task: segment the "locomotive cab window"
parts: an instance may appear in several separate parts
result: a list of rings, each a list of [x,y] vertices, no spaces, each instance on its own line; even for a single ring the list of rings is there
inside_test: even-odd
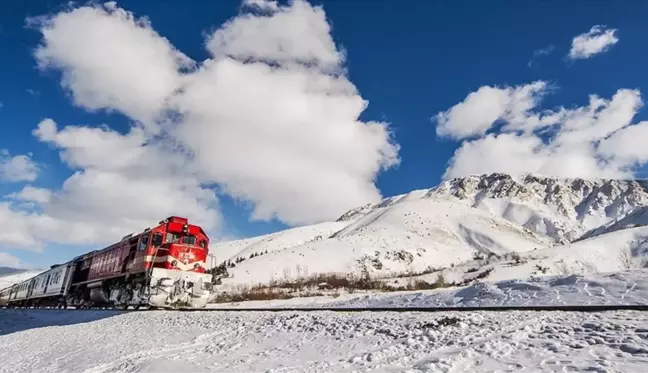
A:
[[[139,250],[145,250],[148,245],[148,241],[149,241],[150,234],[145,234],[141,239],[140,243]]]
[[[158,247],[162,245],[163,243],[163,235],[160,233],[157,232],[153,234],[152,242],[152,246],[154,247]]]
[[[195,245],[196,243],[196,237],[191,235],[187,235],[189,236],[184,236],[182,239],[182,243],[189,245]]]
[[[175,243],[179,241],[180,237],[179,235],[172,233],[168,232],[166,236],[166,242],[169,243]]]

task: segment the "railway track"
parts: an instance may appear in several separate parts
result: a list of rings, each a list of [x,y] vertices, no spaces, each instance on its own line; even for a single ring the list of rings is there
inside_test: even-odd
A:
[[[79,309],[69,308],[64,310],[57,308],[0,308],[6,310],[26,310],[75,311],[79,312],[88,311],[140,312],[153,311],[209,312],[347,312],[426,312],[430,313],[451,312],[464,312],[487,311],[492,312],[515,311],[537,311],[550,312],[554,311],[563,312],[598,312],[627,310],[634,311],[648,311],[648,304],[631,304],[627,305],[573,305],[551,306],[496,306],[474,307],[373,307],[369,308],[353,307],[325,307],[321,308],[301,307],[246,308],[201,308],[197,309],[185,308],[174,309],[170,308],[162,308],[156,309],[142,308],[138,309],[102,308]]]

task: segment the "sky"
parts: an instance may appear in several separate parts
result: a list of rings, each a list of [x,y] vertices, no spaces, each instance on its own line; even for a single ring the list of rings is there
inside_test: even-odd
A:
[[[265,0],[69,2],[9,0],[0,13],[0,43],[3,67],[0,72],[0,266],[43,268],[112,243],[172,215],[184,216],[207,230],[213,242],[259,235],[291,227],[333,220],[350,209],[390,196],[433,186],[446,179],[490,172],[517,174],[530,172],[557,177],[646,178],[648,125],[643,93],[648,87],[648,47],[643,40],[648,31],[648,3],[634,1],[600,2],[564,1],[497,2],[439,1],[403,3],[393,0],[269,1]]]

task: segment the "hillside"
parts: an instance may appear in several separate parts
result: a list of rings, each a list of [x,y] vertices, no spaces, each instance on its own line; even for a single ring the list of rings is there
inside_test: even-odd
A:
[[[28,279],[44,271],[42,270],[21,270],[19,271],[14,271],[9,274],[0,276],[0,289],[6,288],[16,283],[18,283]]]
[[[489,267],[488,279],[522,278],[534,275],[611,271],[641,265],[648,252],[647,237],[648,182],[635,180],[608,180],[558,179],[527,175],[517,178],[502,174],[472,175],[446,181],[431,189],[418,190],[354,209],[342,215],[337,221],[292,229],[264,236],[213,245],[211,251],[223,262],[231,258],[229,277],[223,279],[224,286],[262,283],[305,277],[317,273],[340,273],[369,274],[376,278],[432,273],[436,277],[442,268],[443,274],[459,281],[465,280],[466,272],[477,267]],[[631,266],[620,257],[632,255]],[[512,254],[521,258],[511,265]]]
[[[219,243],[212,247],[211,253],[215,255],[218,263],[226,261],[236,261],[237,258],[249,258],[250,255],[258,253],[272,252],[328,237],[346,226],[348,222],[327,222],[318,224],[294,228],[265,235],[240,240],[236,240]]]
[[[4,267],[0,266],[0,276],[5,276],[7,275],[19,273],[25,271],[25,269],[21,269],[9,267]]]

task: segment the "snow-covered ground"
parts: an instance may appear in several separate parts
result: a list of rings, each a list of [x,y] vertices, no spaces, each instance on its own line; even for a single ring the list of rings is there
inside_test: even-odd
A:
[[[495,282],[485,282],[465,287],[418,291],[408,291],[389,293],[364,293],[342,294],[334,296],[323,296],[264,301],[253,301],[209,304],[208,308],[306,307],[310,308],[339,307],[466,307],[493,306],[533,306],[622,305],[648,305],[648,268],[630,271],[594,274],[585,276],[571,275],[534,277],[526,280],[507,280]]]
[[[493,312],[378,312],[337,313],[330,311],[306,312],[286,311],[144,312],[34,310],[0,310],[0,373],[43,372],[121,373],[186,372],[413,372],[566,372],[575,371],[643,373],[648,365],[648,313],[632,311],[585,313],[511,311]],[[349,294],[338,297],[301,298],[279,301],[237,303],[240,308],[273,306],[384,307],[531,305],[648,304],[648,269],[584,276],[548,276],[538,279],[485,283],[458,289],[376,294]],[[228,303],[210,307],[234,307]]]
[[[450,312],[443,314],[405,313],[335,313],[328,311],[313,313],[281,312],[140,312],[123,314],[107,311],[16,311],[0,310],[0,373],[53,372],[112,373],[138,372],[142,373],[165,372],[267,372],[284,373],[349,372],[605,372],[644,373],[648,364],[648,313],[631,311],[596,313],[532,312]]]

